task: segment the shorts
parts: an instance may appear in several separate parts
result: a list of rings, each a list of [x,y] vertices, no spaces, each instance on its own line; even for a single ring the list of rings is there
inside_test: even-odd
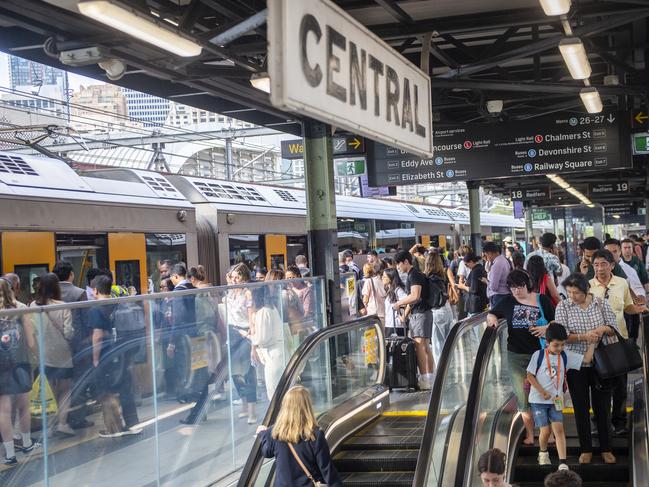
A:
[[[539,428],[550,426],[550,423],[563,423],[563,415],[562,411],[558,411],[555,407],[554,403],[549,404],[543,403],[531,403],[530,406],[534,421],[535,426]]]
[[[45,366],[45,376],[50,380],[73,379],[73,368],[67,368],[55,367]]]
[[[33,382],[32,369],[31,365],[27,363],[19,363],[9,370],[0,370],[0,395],[11,395],[31,392]]]
[[[432,335],[433,319],[432,312],[429,310],[422,313],[413,313],[408,316],[408,327],[412,338],[422,338],[431,339]]]
[[[530,362],[531,354],[521,354],[509,351],[507,351],[507,361],[509,374],[513,391],[516,397],[518,409],[519,412],[524,412],[529,411],[530,407],[528,400],[528,394],[525,388],[524,383],[527,377],[527,368]]]

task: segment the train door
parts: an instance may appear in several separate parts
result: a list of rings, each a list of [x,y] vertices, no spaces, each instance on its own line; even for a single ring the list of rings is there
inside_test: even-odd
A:
[[[287,258],[287,265],[295,265],[295,258],[299,255],[305,255],[308,259],[308,240],[306,235],[302,235],[298,236],[287,236],[286,250]]]
[[[108,260],[107,239],[106,234],[56,234],[56,244],[57,260],[62,260],[72,264],[74,275],[74,280],[73,284],[81,288],[85,288],[87,284],[86,277],[87,271],[91,268],[109,268]]]
[[[277,235],[269,234],[265,236],[266,264],[268,270],[275,269],[280,269],[284,271],[286,270],[287,260],[287,239],[286,235]]]
[[[18,301],[25,303],[32,301],[38,281],[39,276],[50,271],[54,266],[56,260],[55,249],[55,235],[51,232],[2,232],[2,273],[14,272],[19,276],[21,283],[20,291],[16,297]]]
[[[145,235],[140,233],[108,233],[108,251],[110,268],[114,273],[115,283],[126,288],[134,287],[138,294],[145,294],[149,291],[146,258],[146,242]]]

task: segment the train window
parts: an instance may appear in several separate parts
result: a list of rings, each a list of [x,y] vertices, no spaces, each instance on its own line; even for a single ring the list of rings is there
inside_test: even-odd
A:
[[[18,275],[20,279],[20,290],[16,299],[25,304],[29,304],[34,298],[40,277],[42,275],[49,272],[49,264],[30,264],[28,265],[18,265],[14,267],[14,273]]]
[[[244,263],[252,270],[259,266],[265,267],[265,260],[263,257],[265,253],[263,242],[263,236],[257,235],[231,235],[229,239],[229,251],[230,265],[234,265],[240,263]]]
[[[185,234],[145,234],[146,246],[147,268],[150,273],[148,277],[152,280],[155,292],[159,291],[160,276],[158,264],[164,260],[169,260],[173,263],[180,262],[187,262],[186,251],[186,238]]]
[[[127,289],[133,286],[136,290],[137,294],[141,294],[140,277],[140,262],[137,260],[123,260],[115,262],[115,270],[116,284]]]
[[[304,234],[300,236],[287,236],[287,261],[288,265],[295,265],[295,259],[297,255],[303,255],[308,257],[308,247],[307,238]]]
[[[83,288],[87,285],[85,278],[86,273],[89,269],[94,267],[103,268],[108,268],[107,242],[105,234],[63,234],[57,233],[56,238],[57,260],[62,260],[72,264],[75,277],[74,280],[74,285]]]
[[[277,269],[284,271],[285,269],[284,255],[282,254],[272,254],[270,257],[270,262],[271,266],[270,269],[279,270]]]
[[[369,250],[371,239],[370,232],[372,225],[371,220],[367,220],[346,218],[342,218],[337,220],[338,234],[338,246],[340,250],[349,249],[356,251],[364,251]]]

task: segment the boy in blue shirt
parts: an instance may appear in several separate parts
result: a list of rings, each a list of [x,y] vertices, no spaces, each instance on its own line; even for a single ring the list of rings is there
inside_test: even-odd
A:
[[[539,465],[551,465],[549,454],[547,450],[549,436],[552,430],[556,439],[556,446],[559,457],[559,465],[558,470],[569,470],[566,461],[566,440],[563,424],[564,386],[567,369],[580,369],[583,356],[569,351],[564,351],[564,344],[568,337],[566,329],[560,323],[552,322],[546,328],[545,338],[547,343],[547,348],[535,352],[531,357],[527,370],[527,378],[531,385],[529,401],[536,428],[540,428],[539,441],[540,448],[538,459]]]

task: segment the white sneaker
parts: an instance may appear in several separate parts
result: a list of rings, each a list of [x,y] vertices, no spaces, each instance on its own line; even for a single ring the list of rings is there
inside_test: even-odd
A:
[[[538,461],[539,465],[551,465],[551,462],[549,452],[545,452],[539,451],[538,457]]]
[[[248,424],[256,424],[257,422],[257,417],[255,416],[248,416],[247,423]]]
[[[558,471],[569,470],[570,470],[568,465],[565,463],[560,463],[560,465],[558,467]]]

